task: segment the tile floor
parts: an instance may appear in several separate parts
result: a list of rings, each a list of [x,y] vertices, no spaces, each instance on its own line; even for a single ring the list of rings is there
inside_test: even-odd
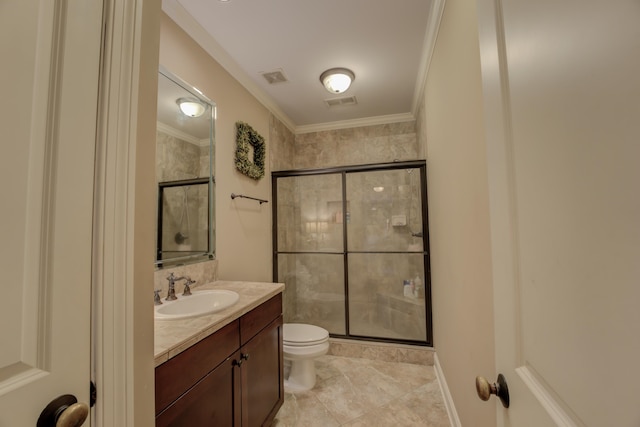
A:
[[[317,378],[316,386],[311,391],[285,394],[285,401],[274,422],[273,427],[312,427],[355,426],[378,427],[386,426],[401,427],[412,426],[445,427],[450,426],[439,384],[432,366],[349,357],[326,355],[316,360]]]

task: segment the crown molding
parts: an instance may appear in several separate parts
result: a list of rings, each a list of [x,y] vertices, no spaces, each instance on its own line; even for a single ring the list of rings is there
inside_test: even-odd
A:
[[[296,127],[295,135],[323,131],[334,130],[379,125],[411,121],[415,120],[415,116],[410,113],[402,113],[383,116],[378,116],[359,119],[347,120],[300,126]]]
[[[296,126],[293,122],[274,102],[271,97],[255,84],[247,74],[210,34],[182,7],[177,0],[162,0],[162,10],[214,59],[234,78],[265,107],[285,125],[290,131],[295,133]]]
[[[415,116],[421,103],[426,85],[426,81],[437,39],[437,37],[445,6],[446,0],[433,0],[430,7],[428,24],[423,45],[423,50],[420,65],[418,72],[412,106],[412,111]]]
[[[160,122],[157,122],[157,130],[191,144],[195,145],[199,147],[205,147],[209,145],[210,141],[208,138],[203,139],[199,139],[172,127]]]
[[[162,0],[162,10],[245,88],[252,95],[293,133],[297,134],[375,125],[415,120],[415,114],[423,96],[428,71],[435,46],[438,31],[446,0],[433,0],[431,6],[429,14],[429,21],[425,35],[423,51],[416,81],[411,113],[407,113],[358,119],[297,126],[280,108],[267,93],[257,86],[247,74],[210,34],[180,5],[178,0]]]

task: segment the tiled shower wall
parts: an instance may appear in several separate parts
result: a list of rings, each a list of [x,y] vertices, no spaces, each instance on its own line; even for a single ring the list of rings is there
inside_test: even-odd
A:
[[[336,130],[323,131],[296,135],[295,140],[295,149],[292,169],[317,168],[352,165],[393,162],[395,160],[405,161],[419,159],[418,152],[415,121],[404,122]]]
[[[271,165],[273,170],[317,169],[341,166],[415,160],[420,158],[416,134],[416,123],[412,121],[345,129],[324,131],[294,135],[276,119],[272,117],[271,136]],[[311,312],[318,311],[318,315],[330,323],[335,320],[339,323],[343,323],[343,318],[331,319],[339,315],[342,302],[337,302],[338,309],[337,313],[323,312],[318,304],[305,304],[310,299],[307,294],[310,287],[297,282],[300,277],[306,284],[319,281],[325,283],[341,283],[342,271],[334,268],[324,268],[319,271],[308,271],[301,262],[300,256],[291,255],[280,258],[280,272],[301,270],[297,274],[278,278],[286,284],[284,299],[284,311],[285,321],[295,321],[299,311]],[[296,189],[283,186],[279,191],[279,222],[279,237],[289,246],[296,237],[292,233],[282,232],[291,227],[280,227],[300,216],[295,213],[294,201]],[[331,304],[322,304],[325,311],[331,309]],[[337,275],[335,280],[331,280],[331,275]],[[327,289],[326,294],[332,294],[331,289]],[[286,214],[287,211],[291,212],[288,219]],[[417,210],[413,205],[410,210]]]

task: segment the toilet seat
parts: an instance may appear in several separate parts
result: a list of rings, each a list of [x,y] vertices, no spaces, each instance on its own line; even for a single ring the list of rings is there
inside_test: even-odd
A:
[[[328,331],[322,328],[313,325],[305,324],[285,323],[283,326],[283,343],[288,346],[297,347],[303,347],[321,344],[327,341],[329,337]]]

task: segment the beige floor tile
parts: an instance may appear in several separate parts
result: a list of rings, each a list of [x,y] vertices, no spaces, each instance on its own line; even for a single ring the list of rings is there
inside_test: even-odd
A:
[[[284,403],[274,420],[273,427],[336,427],[341,425],[318,400],[313,394],[309,393],[295,393],[297,394],[286,393]]]
[[[317,380],[316,386],[311,391],[300,393],[286,393],[285,402],[277,416],[274,425],[278,427],[331,427],[335,426],[364,427],[390,426],[397,427],[414,426],[441,427],[450,426],[439,385],[432,366],[419,365],[358,358],[326,355],[316,360]]]
[[[425,421],[418,416],[405,406],[399,401],[394,401],[363,416],[349,423],[342,425],[350,427],[392,427],[426,426]]]
[[[426,425],[432,427],[448,427],[450,424],[439,386],[437,382],[433,382],[417,389],[403,398],[404,403],[411,411],[417,415],[427,423]]]
[[[354,419],[370,411],[376,407],[370,404],[357,387],[345,376],[336,376],[316,384],[313,393],[318,399],[340,423],[344,423]]]

